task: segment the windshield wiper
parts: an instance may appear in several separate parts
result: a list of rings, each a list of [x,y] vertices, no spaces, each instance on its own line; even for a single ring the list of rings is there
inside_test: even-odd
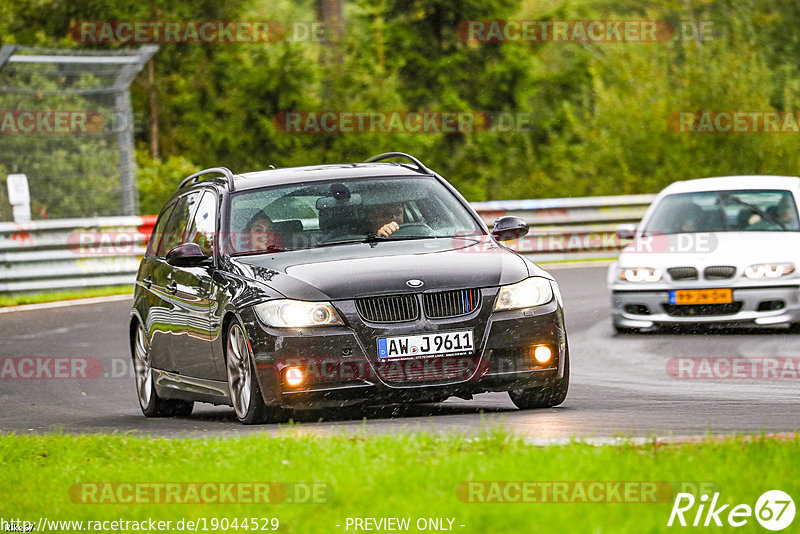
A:
[[[747,208],[751,210],[755,213],[764,218],[780,226],[782,230],[786,231],[786,227],[785,224],[775,217],[767,213],[756,206],[741,200],[737,198],[726,195],[720,195],[720,199],[724,202],[732,202],[738,204]]]
[[[237,257],[240,256],[246,256],[271,253],[282,252],[286,250],[282,246],[271,244],[266,247],[262,249],[232,253],[231,256]]]
[[[371,234],[362,238],[356,239],[328,240],[317,243],[317,247],[332,246],[332,245],[365,243],[367,244],[390,241],[418,240],[419,239],[432,239],[437,237],[435,236],[383,236],[376,234]]]

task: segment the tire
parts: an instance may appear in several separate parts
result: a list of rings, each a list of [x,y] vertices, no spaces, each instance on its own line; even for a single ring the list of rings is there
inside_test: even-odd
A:
[[[259,424],[279,421],[284,413],[279,407],[267,406],[263,400],[257,378],[254,371],[253,360],[242,326],[234,319],[229,325],[226,336],[225,354],[228,382],[231,400],[237,419],[243,424]]]
[[[564,402],[568,392],[570,369],[569,352],[567,348],[565,355],[564,370],[564,374],[562,378],[554,380],[546,386],[520,390],[512,390],[508,391],[509,396],[513,404],[520,409],[524,409],[547,408],[559,405]]]
[[[174,399],[166,399],[159,397],[156,391],[152,374],[152,367],[150,361],[150,346],[142,324],[138,323],[132,346],[132,354],[137,394],[139,404],[143,414],[148,417],[186,417],[190,415],[193,409],[194,402]]]

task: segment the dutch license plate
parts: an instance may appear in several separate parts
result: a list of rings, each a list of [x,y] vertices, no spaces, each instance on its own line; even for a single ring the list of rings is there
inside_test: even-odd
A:
[[[473,335],[472,331],[454,331],[447,332],[407,336],[383,337],[377,339],[378,351],[379,358],[393,358],[416,357],[439,355],[465,355],[474,353]]]
[[[732,289],[727,288],[725,289],[703,289],[681,290],[671,290],[669,296],[670,304],[679,305],[725,304],[732,302]]]

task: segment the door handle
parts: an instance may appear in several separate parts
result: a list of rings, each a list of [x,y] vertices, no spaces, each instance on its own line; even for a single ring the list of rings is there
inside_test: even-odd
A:
[[[177,293],[177,289],[178,289],[177,285],[174,281],[169,283],[166,287],[167,290],[173,295]]]
[[[147,286],[145,287],[150,288],[153,282],[152,277],[149,276],[142,280],[142,282]]]

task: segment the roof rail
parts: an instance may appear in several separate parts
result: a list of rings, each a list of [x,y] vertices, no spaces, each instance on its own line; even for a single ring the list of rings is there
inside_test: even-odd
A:
[[[371,157],[364,161],[367,163],[380,162],[388,159],[403,158],[413,163],[419,171],[428,174],[434,173],[429,169],[418,159],[406,153],[398,152],[388,152]]]
[[[218,173],[224,175],[227,181],[227,184],[230,191],[234,191],[234,176],[231,170],[225,167],[215,167],[211,168],[205,169],[195,173],[182,180],[177,189],[179,190],[188,184],[192,184],[198,181],[200,176],[212,173]]]

